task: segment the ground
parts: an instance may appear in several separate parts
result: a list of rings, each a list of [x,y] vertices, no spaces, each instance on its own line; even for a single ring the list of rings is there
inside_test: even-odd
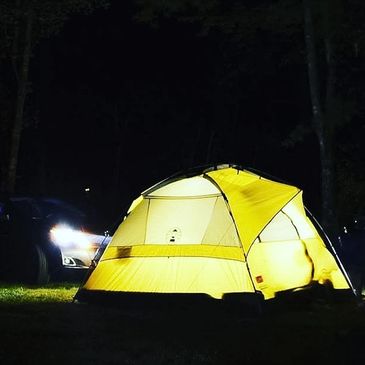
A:
[[[261,314],[240,313],[235,306],[232,311],[227,307],[214,310],[197,312],[192,308],[184,307],[172,309],[132,309],[71,303],[77,288],[76,284],[68,283],[42,287],[0,286],[0,364],[151,364],[155,365],[202,364],[288,364],[329,363],[334,364],[365,363],[365,352],[362,347],[365,340],[365,313],[361,301],[347,300],[336,301],[332,299],[301,303],[271,304],[264,308]]]

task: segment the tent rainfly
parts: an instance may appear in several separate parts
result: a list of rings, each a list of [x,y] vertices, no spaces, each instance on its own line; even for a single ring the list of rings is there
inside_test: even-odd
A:
[[[112,238],[99,257],[96,266],[90,269],[88,277],[77,293],[76,299],[82,298],[83,293],[117,292],[122,293],[166,293],[205,294],[221,300],[226,294],[239,293],[262,293],[265,299],[273,298],[280,292],[307,287],[313,284],[330,284],[335,289],[350,289],[351,284],[331,245],[326,247],[323,239],[306,213],[302,199],[302,190],[290,185],[273,181],[233,165],[221,165],[195,173],[180,175],[167,179],[145,191],[131,205],[127,214]]]

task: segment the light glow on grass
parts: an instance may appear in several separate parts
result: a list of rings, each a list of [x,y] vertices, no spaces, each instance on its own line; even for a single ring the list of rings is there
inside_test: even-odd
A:
[[[70,303],[77,291],[79,286],[78,284],[71,284],[53,285],[38,287],[18,285],[4,285],[0,285],[0,304],[38,303],[42,302],[45,303]]]

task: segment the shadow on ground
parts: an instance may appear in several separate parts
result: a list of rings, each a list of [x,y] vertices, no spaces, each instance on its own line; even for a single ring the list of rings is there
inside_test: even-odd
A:
[[[47,302],[35,299],[31,301],[0,302],[0,364],[142,364],[165,365],[196,364],[286,364],[329,363],[333,364],[365,363],[365,354],[362,349],[365,336],[365,313],[355,301],[328,302],[323,299],[309,303],[284,300],[266,305],[261,314],[237,311],[237,307],[223,306],[205,310],[187,306],[166,308],[129,307],[82,304],[73,304],[65,296],[64,300],[51,299]],[[70,299],[77,290],[76,286],[67,288]]]

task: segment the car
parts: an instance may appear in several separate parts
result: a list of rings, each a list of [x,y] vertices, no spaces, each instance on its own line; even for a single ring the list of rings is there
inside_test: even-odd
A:
[[[20,282],[31,284],[43,284],[60,278],[66,272],[81,270],[85,270],[89,267],[94,256],[101,243],[105,241],[104,236],[90,233],[88,229],[87,215],[71,204],[60,199],[39,197],[21,196],[12,196],[0,199],[0,253],[1,257],[0,274],[0,280]]]

